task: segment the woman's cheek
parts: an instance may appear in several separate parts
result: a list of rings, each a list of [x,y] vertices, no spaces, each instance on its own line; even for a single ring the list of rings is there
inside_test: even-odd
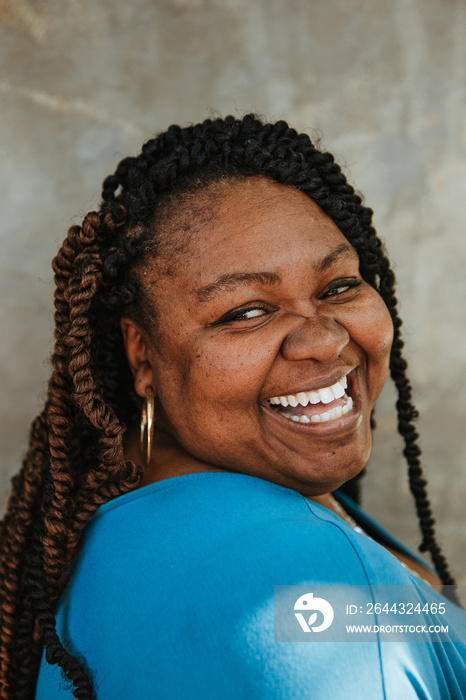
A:
[[[213,371],[222,375],[234,375],[239,372],[244,376],[249,374],[256,377],[260,380],[261,375],[266,374],[281,344],[274,337],[272,342],[264,333],[252,332],[251,333],[233,334],[229,337],[215,338],[209,344],[205,344],[201,351],[203,365],[211,367]]]
[[[379,295],[379,304],[381,308],[380,313],[381,318],[380,323],[381,352],[386,355],[387,364],[389,361],[390,353],[394,336],[394,331],[393,322],[389,311],[381,297]]]
[[[370,355],[378,356],[388,362],[393,339],[394,332],[392,319],[388,309],[379,293],[369,286],[366,301],[366,308],[363,307],[363,316],[362,323],[366,337],[365,344],[361,343],[362,346],[366,345],[366,352]]]
[[[381,297],[377,293],[376,302],[373,317],[373,321],[371,330],[372,344],[372,349],[368,354],[369,366],[372,371],[373,377],[372,388],[374,402],[379,395],[386,381],[388,375],[390,359],[390,355],[394,334],[393,323],[389,312]]]

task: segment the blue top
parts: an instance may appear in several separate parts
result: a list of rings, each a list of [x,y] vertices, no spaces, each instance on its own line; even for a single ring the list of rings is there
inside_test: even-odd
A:
[[[440,602],[446,600],[409,572],[384,547],[358,533],[330,511],[292,490],[249,475],[225,472],[208,472],[175,477],[155,483],[115,499],[99,508],[87,527],[85,541],[57,611],[57,630],[67,650],[85,661],[93,676],[98,700],[268,699],[366,700],[463,700],[466,696],[466,615],[452,604],[440,622],[449,623],[452,642],[380,642],[325,642],[303,643],[274,641],[274,585],[352,584],[361,586],[414,585],[423,600]],[[73,697],[56,667],[42,661],[35,700],[69,699]]]

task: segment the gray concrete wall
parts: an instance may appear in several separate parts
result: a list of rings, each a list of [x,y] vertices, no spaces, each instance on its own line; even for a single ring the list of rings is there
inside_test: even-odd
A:
[[[299,129],[320,130],[324,146],[335,152],[375,212],[375,221],[396,265],[410,371],[420,412],[425,464],[441,540],[459,578],[466,584],[465,534],[466,390],[465,330],[466,322],[466,95],[466,4],[461,0],[120,0],[4,0],[0,1],[0,162],[2,189],[0,305],[1,333],[1,511],[6,503],[9,477],[17,470],[30,421],[39,408],[50,367],[44,361],[50,352],[52,276],[50,262],[69,225],[98,203],[101,182],[123,155],[137,152],[143,140],[172,122],[185,123],[202,119],[215,111],[223,114],[257,110],[271,119],[284,118]],[[416,525],[395,426],[392,391],[388,387],[378,407],[378,429],[365,490],[365,507],[411,546],[417,542]]]

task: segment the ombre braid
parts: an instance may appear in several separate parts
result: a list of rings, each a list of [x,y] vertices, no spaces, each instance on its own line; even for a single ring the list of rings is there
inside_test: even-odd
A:
[[[418,437],[413,422],[417,414],[411,402],[411,387],[406,375],[394,287],[395,278],[372,224],[372,214],[349,184],[330,153],[317,151],[306,134],[299,134],[284,121],[268,124],[249,114],[242,119],[226,117],[183,128],[175,125],[143,146],[140,156],[122,159],[114,174],[104,180],[100,211],[87,214],[81,226],[72,226],[53,263],[55,278],[55,347],[52,359],[53,368],[45,408],[32,425],[29,448],[20,473],[13,480],[13,488],[6,514],[1,524],[0,567],[0,699],[33,699],[42,646],[49,664],[58,664],[74,687],[74,697],[85,699],[94,697],[90,670],[63,647],[55,628],[54,610],[58,598],[66,584],[70,565],[79,548],[86,525],[101,504],[138,487],[143,469],[124,459],[124,432],[136,422],[141,409],[126,358],[119,323],[122,316],[129,316],[144,328],[150,310],[138,272],[157,251],[160,233],[159,217],[176,215],[177,194],[196,191],[219,180],[261,176],[295,187],[307,195],[331,218],[358,253],[362,277],[380,293],[391,315],[395,332],[389,368],[398,392],[398,421],[422,535],[421,551],[429,551],[443,584],[454,583],[435,538],[434,524],[419,461]],[[355,495],[355,480],[345,486]]]

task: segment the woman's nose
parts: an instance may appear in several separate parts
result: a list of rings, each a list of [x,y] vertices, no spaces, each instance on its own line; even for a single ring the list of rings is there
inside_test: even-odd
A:
[[[319,362],[330,362],[336,360],[350,339],[348,331],[332,317],[315,313],[309,317],[302,317],[300,322],[288,333],[282,344],[282,353],[285,358],[290,360],[313,359]]]

